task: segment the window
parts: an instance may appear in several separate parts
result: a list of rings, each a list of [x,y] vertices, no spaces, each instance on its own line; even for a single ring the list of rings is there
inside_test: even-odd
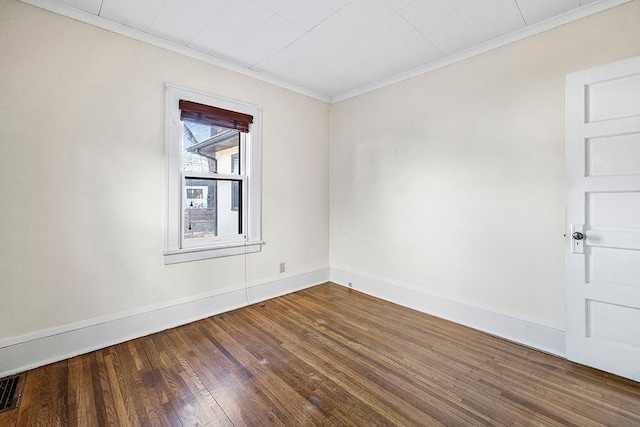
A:
[[[260,111],[258,107],[194,91],[167,85],[166,90],[166,186],[167,190],[165,263],[174,263],[260,251]]]

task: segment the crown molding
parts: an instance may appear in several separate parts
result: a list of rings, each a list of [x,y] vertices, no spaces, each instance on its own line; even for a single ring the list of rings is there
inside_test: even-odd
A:
[[[333,104],[386,87],[484,53],[555,28],[626,3],[633,0],[601,0],[573,10],[545,21],[540,22],[504,36],[484,43],[464,51],[362,87],[332,97],[279,79],[268,74],[253,70],[201,51],[175,43],[130,27],[105,19],[101,17],[52,0],[19,0],[25,3],[143,42],[175,52],[283,88],[325,102]]]
[[[52,0],[19,0],[23,2],[51,12],[103,29],[140,41],[184,55],[255,79],[328,103],[332,101],[330,97],[315,91],[284,81],[270,75],[250,69],[196,49],[184,46],[101,17]]]
[[[399,74],[394,76],[330,98],[332,104],[336,103],[383,88],[461,61],[524,39],[569,23],[606,10],[633,1],[631,0],[602,0],[578,8],[544,21],[535,24],[493,40],[481,44],[461,52]]]

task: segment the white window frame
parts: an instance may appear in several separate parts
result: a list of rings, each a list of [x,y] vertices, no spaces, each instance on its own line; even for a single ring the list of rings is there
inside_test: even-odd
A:
[[[261,248],[261,108],[257,106],[169,84],[165,84],[165,239],[164,258],[165,264],[169,264],[258,252]],[[242,183],[242,235],[202,240],[196,246],[183,240],[183,193],[184,173],[182,169],[182,145],[183,123],[180,119],[179,99],[180,99],[252,115],[253,121],[248,134],[242,134],[240,151]],[[238,179],[238,175],[215,174],[218,179]],[[188,173],[190,177],[198,174]]]

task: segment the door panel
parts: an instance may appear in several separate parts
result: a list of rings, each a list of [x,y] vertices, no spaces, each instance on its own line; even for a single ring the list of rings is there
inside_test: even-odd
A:
[[[632,75],[619,78],[615,77],[611,80],[596,83],[586,84],[588,101],[587,115],[589,122],[599,121],[619,118],[640,115],[640,75]]]
[[[594,192],[588,194],[588,221],[591,228],[598,229],[616,229],[629,230],[631,229],[640,230],[640,192]]]
[[[633,175],[640,175],[640,133],[628,135],[620,135],[604,138],[593,138],[587,140],[587,176]]]
[[[571,360],[631,378],[640,381],[640,57],[570,74],[567,77],[567,139],[566,143],[567,165],[567,357]],[[583,229],[584,240],[579,233],[572,236],[571,229]],[[584,244],[584,250],[576,250],[576,243]]]
[[[587,253],[587,283],[603,282],[640,287],[640,251],[624,249],[600,247],[590,247]]]
[[[614,344],[618,343],[625,344],[640,349],[640,329],[636,327],[640,322],[640,309],[598,301],[590,300],[588,302],[589,328],[588,335],[593,338],[598,338],[610,341]]]

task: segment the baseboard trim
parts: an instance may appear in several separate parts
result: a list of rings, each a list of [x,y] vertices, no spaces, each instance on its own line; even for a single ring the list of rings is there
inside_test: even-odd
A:
[[[557,328],[510,314],[506,314],[428,293],[415,287],[393,283],[388,279],[376,278],[360,273],[341,269],[331,268],[330,275],[331,282],[344,286],[352,284],[352,288],[378,298],[467,326],[535,349],[559,356],[565,357],[565,332]]]
[[[0,378],[120,343],[246,306],[248,301],[253,304],[327,282],[330,272],[328,266],[252,283],[247,286],[235,286],[212,292],[145,308],[81,322],[0,341]]]

